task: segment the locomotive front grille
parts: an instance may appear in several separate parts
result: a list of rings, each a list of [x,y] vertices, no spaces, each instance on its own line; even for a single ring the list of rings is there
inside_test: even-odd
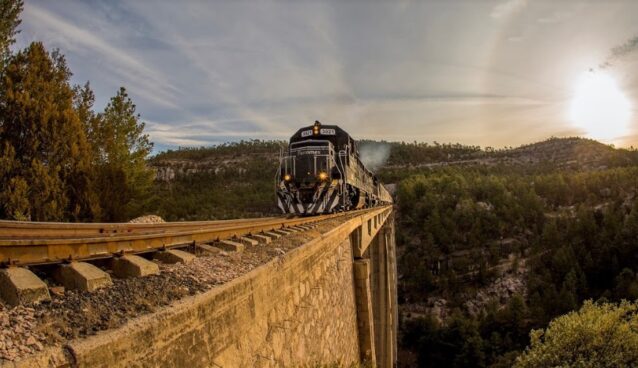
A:
[[[299,193],[301,202],[305,204],[313,202],[314,194],[314,189],[301,189]]]

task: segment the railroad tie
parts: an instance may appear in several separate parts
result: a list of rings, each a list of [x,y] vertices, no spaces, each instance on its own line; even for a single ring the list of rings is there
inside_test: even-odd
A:
[[[244,244],[229,240],[221,240],[220,242],[215,245],[217,246],[223,250],[227,251],[231,251],[240,253],[244,251],[245,247]]]
[[[272,239],[278,239],[282,237],[282,234],[280,234],[270,231],[265,231],[267,232],[263,232],[263,235],[270,237]]]
[[[254,234],[250,236],[261,242],[267,244],[271,243],[272,239],[272,238],[266,235],[256,234]]]
[[[283,236],[289,235],[293,233],[292,231],[289,231],[285,229],[276,229],[271,231],[274,233],[275,233],[279,234]]]
[[[72,262],[69,264],[62,264],[53,272],[53,277],[67,289],[76,289],[84,291],[94,291],[100,288],[112,285],[112,281],[110,275],[99,268],[89,263],[83,262]]]
[[[143,277],[151,275],[157,275],[160,273],[159,266],[155,263],[139,256],[130,254],[119,257],[113,258],[113,273],[120,278],[139,277]]]
[[[184,263],[186,264],[192,262],[196,257],[196,256],[188,252],[180,250],[174,249],[168,249],[170,250],[156,252],[153,256],[153,258],[158,260],[163,263],[171,264],[180,263]]]
[[[25,268],[15,267],[8,267],[10,268],[0,270],[0,294],[5,301],[10,305],[15,306],[25,303],[37,303],[43,301],[49,301],[51,300],[47,285],[33,273],[29,270]]]
[[[248,237],[241,237],[240,236],[239,241],[245,245],[252,246],[256,246],[259,244],[258,240],[252,239]]]
[[[220,248],[206,244],[196,244],[195,247],[200,250],[207,253],[212,254],[217,254],[221,252],[222,250]]]

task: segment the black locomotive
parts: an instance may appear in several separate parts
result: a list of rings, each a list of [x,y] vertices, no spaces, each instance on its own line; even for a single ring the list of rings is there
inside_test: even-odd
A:
[[[356,141],[347,133],[336,125],[323,125],[317,120],[314,125],[300,129],[291,137],[287,153],[280,158],[280,167],[276,176],[278,206],[285,213],[300,215],[324,214],[391,203],[392,199],[387,190],[369,170],[365,168],[360,159]]]

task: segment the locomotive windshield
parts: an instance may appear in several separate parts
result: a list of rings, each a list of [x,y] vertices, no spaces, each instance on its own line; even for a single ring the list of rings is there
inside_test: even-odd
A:
[[[330,168],[330,154],[333,152],[331,143],[327,141],[313,140],[308,140],[303,142],[297,142],[291,145],[290,154],[284,162],[284,170],[286,174],[291,174],[296,182],[303,183],[309,183],[316,182],[316,178],[321,175],[328,175]]]
[[[314,164],[314,156],[305,154],[306,155],[299,155],[295,157],[295,165],[297,177],[298,180],[308,179],[312,179],[315,173]]]

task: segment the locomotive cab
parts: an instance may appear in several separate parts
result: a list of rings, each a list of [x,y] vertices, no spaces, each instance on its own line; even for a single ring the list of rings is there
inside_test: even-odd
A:
[[[281,174],[285,181],[292,182],[299,186],[304,186],[313,185],[319,182],[325,181],[331,178],[333,170],[336,166],[334,162],[334,156],[335,152],[334,147],[331,142],[318,140],[306,140],[308,141],[297,142],[290,145],[289,154],[283,158],[283,164],[281,170]]]
[[[314,125],[299,130],[291,137],[287,152],[280,159],[280,166],[276,176],[276,191],[279,208],[285,213],[304,215],[323,214],[376,205],[379,191],[374,186],[380,186],[377,180],[372,178],[372,174],[364,167],[359,158],[356,142],[343,130],[335,125],[323,125],[317,121]]]

